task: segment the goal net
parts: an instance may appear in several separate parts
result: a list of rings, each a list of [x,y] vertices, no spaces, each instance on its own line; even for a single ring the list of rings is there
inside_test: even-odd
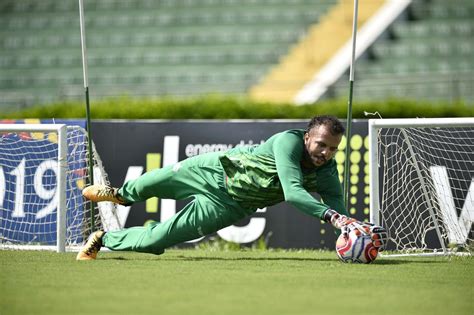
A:
[[[456,252],[470,253],[472,248],[474,213],[474,118],[445,118],[441,119],[378,119],[369,121],[370,153],[370,172],[371,192],[370,201],[371,221],[388,229],[390,240],[387,248],[398,254],[416,254],[420,255],[449,254]]]
[[[40,124],[0,124],[0,248],[27,249],[51,249],[59,251],[72,250],[82,244],[92,230],[100,229],[111,230],[120,228],[120,226],[115,207],[110,202],[96,206],[93,212],[91,209],[91,203],[84,200],[80,192],[87,183],[88,166],[87,133],[82,127],[75,126]],[[93,168],[95,183],[109,183],[99,156],[93,145]]]

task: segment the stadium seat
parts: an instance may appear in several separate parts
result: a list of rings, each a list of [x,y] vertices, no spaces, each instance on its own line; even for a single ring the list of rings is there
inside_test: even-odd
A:
[[[473,90],[474,64],[474,2],[469,0],[455,0],[451,1],[433,0],[429,1],[419,0],[414,0],[408,9],[405,18],[398,19],[388,30],[389,35],[379,39],[371,46],[365,56],[356,62],[355,72],[357,77],[354,97],[364,100],[384,99],[394,96],[403,96],[407,98],[419,99],[442,100],[463,99],[467,101],[474,101],[474,94]],[[347,77],[342,77],[331,87],[325,98],[339,96],[344,97],[347,92]]]
[[[246,94],[248,88],[260,79],[307,31],[338,0],[162,0],[102,0],[84,2],[90,82],[95,97],[118,95],[122,93],[133,95],[189,95],[213,92]],[[0,79],[0,99],[8,89],[14,91],[7,99],[24,104],[58,98],[82,98],[82,70],[78,8],[77,1],[35,0],[5,0],[0,3],[1,50],[0,69],[9,79]]]

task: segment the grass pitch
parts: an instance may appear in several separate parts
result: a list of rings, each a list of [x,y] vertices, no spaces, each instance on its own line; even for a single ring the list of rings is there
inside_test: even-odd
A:
[[[474,314],[474,259],[470,257],[406,258],[380,258],[372,265],[343,264],[338,261],[334,252],[308,251],[213,251],[201,250],[169,250],[162,256],[132,253],[100,253],[98,261],[76,262],[74,253],[60,254],[48,252],[16,251],[0,251],[0,311],[1,315],[14,314],[201,314],[272,314]]]

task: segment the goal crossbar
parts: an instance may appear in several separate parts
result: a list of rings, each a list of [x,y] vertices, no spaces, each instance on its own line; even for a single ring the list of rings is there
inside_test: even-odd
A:
[[[377,129],[391,127],[410,127],[414,126],[421,127],[471,127],[474,123],[474,117],[465,117],[461,118],[413,118],[405,119],[407,118],[393,119],[369,119],[369,131],[372,129]]]

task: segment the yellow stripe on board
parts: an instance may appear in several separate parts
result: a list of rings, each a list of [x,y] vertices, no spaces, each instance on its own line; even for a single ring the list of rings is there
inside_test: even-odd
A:
[[[32,139],[39,140],[43,140],[45,135],[44,134],[43,132],[31,132],[30,134]],[[41,124],[41,123],[40,119],[24,119],[24,123],[27,124]]]
[[[308,35],[290,49],[288,55],[282,58],[280,63],[274,67],[260,83],[252,88],[249,93],[251,98],[259,101],[280,102],[288,102],[292,103],[299,90],[314,77],[317,72],[321,69],[344,44],[350,40],[352,36],[352,25],[354,4],[353,0],[340,0],[338,4],[333,6],[321,19],[308,30]],[[368,0],[360,2],[358,12],[358,29],[383,6],[385,0]]]
[[[27,124],[41,124],[41,120],[39,119],[34,118],[30,118],[28,119],[24,119],[24,123]]]
[[[161,167],[161,154],[159,153],[148,153],[146,156],[146,170],[147,172]],[[153,198],[147,199],[146,202],[146,212],[149,213],[157,213],[158,211],[158,198],[154,197]]]

